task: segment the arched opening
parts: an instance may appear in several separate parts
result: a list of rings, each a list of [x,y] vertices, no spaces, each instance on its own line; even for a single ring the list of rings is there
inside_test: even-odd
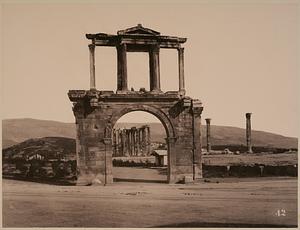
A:
[[[168,158],[169,153],[166,139],[168,135],[163,123],[155,116],[149,112],[141,111],[131,111],[121,116],[115,123],[112,132],[112,159],[113,167],[112,171],[114,182],[122,181],[127,182],[150,182],[167,183],[168,179]]]

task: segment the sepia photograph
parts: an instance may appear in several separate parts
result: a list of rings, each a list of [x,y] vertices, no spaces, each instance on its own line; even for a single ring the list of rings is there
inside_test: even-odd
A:
[[[299,120],[299,1],[295,0],[177,0],[173,1],[101,0],[47,0],[3,0],[0,4],[1,51],[2,187],[2,228],[197,228],[201,229],[278,228],[298,229],[298,150]]]

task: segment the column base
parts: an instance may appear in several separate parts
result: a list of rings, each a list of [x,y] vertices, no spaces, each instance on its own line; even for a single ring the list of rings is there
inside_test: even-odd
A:
[[[107,184],[112,184],[113,182],[113,176],[112,174],[108,175],[107,174],[105,179],[105,175],[99,174],[95,175],[91,174],[86,174],[84,175],[80,175],[77,180],[76,183],[77,186],[97,186],[101,185],[103,186]]]
[[[117,89],[116,94],[128,94],[132,91],[130,91],[127,89],[125,90],[118,90]]]
[[[194,179],[194,180],[203,178],[202,168],[201,165],[195,164],[194,164],[193,168],[194,166],[194,177],[193,175]]]
[[[185,96],[186,92],[185,90],[179,90],[178,93],[180,96]]]
[[[191,178],[191,179],[193,178],[193,174],[178,174],[176,175],[170,175],[169,180],[168,178],[168,183],[171,184],[181,183],[185,183],[186,178]]]
[[[162,90],[158,89],[154,89],[149,92],[151,94],[161,94],[164,92]]]

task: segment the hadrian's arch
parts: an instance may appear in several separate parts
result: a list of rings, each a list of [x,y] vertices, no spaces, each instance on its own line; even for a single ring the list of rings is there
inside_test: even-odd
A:
[[[186,40],[186,38],[163,36],[158,32],[139,25],[134,27],[118,31],[117,35],[111,35],[102,33],[85,35],[92,42],[89,46],[90,54],[90,90],[70,90],[68,95],[73,104],[73,111],[75,116],[77,133],[76,139],[77,167],[79,172],[77,184],[83,185],[92,183],[96,181],[105,184],[113,182],[112,169],[112,129],[119,118],[125,114],[134,111],[144,111],[153,114],[161,121],[166,130],[169,160],[168,183],[176,183],[189,176],[195,179],[202,177],[201,152],[201,135],[200,131],[202,106],[201,101],[185,96],[184,77],[184,49],[182,45]],[[116,91],[103,91],[96,89],[95,74],[95,57],[94,53],[97,46],[108,46],[117,48],[117,84]],[[143,90],[135,91],[128,90],[127,83],[127,62],[126,56],[127,52],[148,52],[149,56],[150,86],[150,91]],[[169,49],[178,49],[178,65],[179,85],[178,90],[174,91],[163,92],[160,87],[160,72],[159,51],[164,48]]]

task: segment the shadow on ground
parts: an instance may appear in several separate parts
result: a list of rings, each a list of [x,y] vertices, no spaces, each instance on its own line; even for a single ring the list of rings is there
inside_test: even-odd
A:
[[[69,180],[53,178],[54,179],[50,178],[45,179],[39,178],[26,177],[18,176],[6,176],[4,174],[2,178],[5,179],[15,180],[19,181],[32,182],[43,184],[55,185],[68,186],[74,186],[76,185],[76,181],[74,180]]]
[[[145,183],[166,183],[168,182],[164,180],[160,180],[144,179],[139,179],[123,178],[114,178],[113,181],[116,182],[130,182]]]

